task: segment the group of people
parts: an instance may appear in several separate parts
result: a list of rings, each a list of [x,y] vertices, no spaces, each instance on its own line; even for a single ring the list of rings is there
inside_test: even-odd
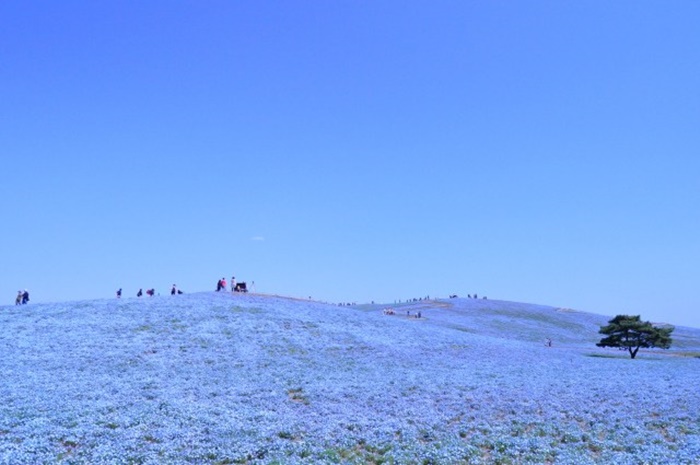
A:
[[[238,285],[241,289],[237,288],[236,278],[232,276],[230,283],[231,292],[239,291],[241,290],[246,291],[245,283],[239,283]],[[227,283],[226,278],[221,278],[217,284],[217,292],[227,290]],[[182,290],[178,289],[176,284],[173,284],[170,293],[172,295],[177,295],[184,294]],[[146,295],[151,297],[155,295],[155,289],[149,289],[145,291]],[[119,288],[116,292],[116,297],[121,299],[122,293],[122,288]],[[143,289],[141,287],[136,294],[137,297],[142,297],[144,293]],[[19,303],[20,296],[18,296],[18,301]],[[28,301],[28,295],[27,298]]]
[[[430,300],[430,296],[428,294],[427,296],[418,298],[410,298],[405,300],[406,303],[416,302],[420,302],[426,300]],[[402,303],[402,300],[400,299],[393,302],[396,304]]]
[[[227,283],[226,278],[221,278],[217,284],[217,292],[223,291],[227,291]],[[172,295],[177,295],[184,294],[182,290],[178,289],[176,284],[173,284],[170,293]],[[230,283],[231,292],[238,291],[236,282],[235,277],[232,276]],[[146,295],[151,296],[151,297],[155,295],[155,289],[149,289],[145,291]],[[116,297],[121,298],[122,294],[122,290],[121,288],[116,291]],[[136,295],[138,297],[142,297],[144,293],[143,289],[139,289]],[[245,289],[245,283],[240,283],[243,289]]]
[[[387,308],[383,309],[383,314],[386,315],[395,315],[396,313],[394,309],[392,308]],[[422,318],[422,314],[421,311],[416,312],[418,313],[413,314],[413,317],[418,319]],[[406,310],[406,317],[409,318],[412,316],[410,310]]]
[[[148,289],[146,292],[147,295],[151,297],[155,295],[155,290],[153,289]],[[141,287],[137,292],[136,296],[138,297],[142,297],[144,292],[143,291]],[[122,289],[120,288],[117,292],[117,298],[120,298]]]
[[[226,278],[221,278],[217,284],[217,292],[223,291],[227,291],[227,283]],[[231,276],[230,287],[231,292],[238,291],[236,281],[234,276]],[[184,292],[177,288],[177,284],[173,284],[170,293],[172,295],[179,295]],[[155,296],[155,289],[149,289],[144,292],[149,296]],[[121,298],[122,294],[122,290],[121,288],[116,291],[116,297]],[[144,293],[143,289],[139,289],[137,293],[137,297],[142,297]],[[240,283],[243,289],[245,289],[245,283]]]
[[[472,294],[474,295],[469,294],[468,297],[468,298],[473,299],[478,299],[478,298],[477,294]],[[484,296],[481,298],[485,300],[488,298],[485,296]]]
[[[224,291],[228,290],[227,289],[227,284],[225,276],[218,281],[217,286],[217,292]],[[231,278],[230,284],[230,288],[231,292],[235,292],[236,283],[235,278],[233,275]]]
[[[23,292],[22,290],[19,291],[15,301],[15,305],[23,305],[28,303],[30,299],[29,298],[29,294],[26,288]]]

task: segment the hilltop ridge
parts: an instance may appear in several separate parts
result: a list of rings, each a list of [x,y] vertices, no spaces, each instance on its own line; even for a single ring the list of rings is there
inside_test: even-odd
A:
[[[80,300],[82,301],[32,304],[28,307],[5,306],[5,311],[15,309],[19,311],[31,309],[38,313],[48,310],[92,307],[113,309],[118,308],[133,308],[140,305],[145,309],[158,308],[170,306],[175,309],[195,305],[218,305],[226,303],[245,306],[277,307],[281,310],[294,306],[297,313],[303,308],[314,309],[336,309],[341,312],[355,312],[359,315],[380,315],[384,309],[391,308],[397,313],[387,318],[406,318],[406,311],[414,318],[419,311],[427,327],[436,326],[488,336],[533,342],[537,342],[550,338],[567,345],[592,345],[600,339],[598,329],[612,317],[573,309],[545,305],[486,299],[457,298],[425,299],[388,304],[383,303],[339,305],[308,299],[272,294],[218,293],[205,291],[175,296],[168,295],[136,298]],[[684,348],[700,348],[700,329],[678,326],[673,336]]]

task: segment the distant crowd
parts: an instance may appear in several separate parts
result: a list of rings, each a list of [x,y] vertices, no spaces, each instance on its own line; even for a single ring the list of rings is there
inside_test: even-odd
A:
[[[424,300],[430,300],[430,296],[424,296],[426,297],[418,298],[408,299],[405,301],[406,303],[423,301]],[[472,299],[476,299],[478,298],[477,294],[468,294],[468,298]],[[449,295],[450,300],[451,299],[458,298],[458,294],[453,294]],[[395,303],[402,303],[402,300],[397,300],[399,301],[395,301]],[[484,295],[483,299],[487,299],[486,295],[485,297]]]
[[[235,276],[232,276],[230,282],[230,292],[248,292],[248,288],[246,282],[237,282]],[[26,304],[30,301],[28,291],[25,289],[24,291],[20,290],[16,296],[15,305],[21,305]],[[216,291],[220,292],[229,290],[227,279],[224,277],[217,281]],[[430,300],[430,295],[423,297],[405,299],[406,303]],[[178,289],[177,285],[173,284],[169,294],[174,295],[184,294],[182,290]],[[153,297],[157,293],[153,287],[145,291],[147,296]],[[340,306],[353,306],[358,304],[355,302],[343,302],[338,304]],[[123,294],[123,289],[119,288],[116,292],[116,297],[121,298]],[[144,292],[140,287],[135,297],[142,297]],[[471,299],[478,299],[477,293],[466,296]],[[453,294],[449,295],[449,299],[458,298],[458,294]],[[394,304],[402,303],[402,300],[396,300]],[[252,282],[253,292],[255,292],[254,287],[254,282]],[[481,299],[488,299],[484,295]],[[371,303],[374,304],[373,300]]]
[[[230,292],[248,292],[248,287],[246,282],[237,282],[233,275],[230,282]],[[23,305],[28,303],[30,299],[29,292],[26,290],[19,290],[15,300],[15,305]],[[145,295],[152,297],[157,294],[154,288],[149,288],[144,291],[143,288],[139,288],[135,296],[139,298]],[[221,278],[217,283],[216,291],[219,292],[228,290],[226,278]],[[184,293],[176,284],[173,284],[170,290],[170,295],[180,295]],[[121,298],[123,295],[123,288],[116,289],[116,298]],[[254,291],[254,282],[252,282],[253,293]]]
[[[430,296],[428,295],[423,297],[404,299],[406,300],[399,299],[394,301],[394,304],[423,302],[422,301],[430,300]],[[342,302],[337,304],[340,306],[353,306],[358,304],[355,302],[347,303]],[[472,299],[477,299],[478,297],[476,293],[474,294],[468,294],[467,298]],[[448,298],[453,299],[460,297],[456,294],[450,294]],[[487,299],[487,297],[483,295],[482,299]],[[375,302],[371,300],[370,304],[375,304]]]
[[[230,288],[231,292],[248,292],[247,286],[245,282],[237,282],[233,275],[230,282]],[[221,278],[217,283],[216,292],[227,291],[227,283],[226,278]],[[169,295],[180,295],[184,292],[178,288],[176,284],[173,284]],[[146,290],[145,293],[147,296],[153,297],[156,293],[155,289],[151,288]],[[122,287],[116,291],[116,297],[121,299],[123,292]],[[143,296],[144,292],[141,287],[135,295],[139,298]]]
[[[467,298],[474,299],[478,299],[478,298],[477,294],[471,295],[472,294],[468,294]],[[457,298],[458,298],[458,296],[457,294],[453,294],[449,296],[450,299]],[[481,298],[483,299],[487,299],[486,295]]]
[[[151,288],[146,290],[145,293],[148,296],[153,297],[156,293],[155,289]],[[183,292],[177,289],[175,284],[171,290],[171,295],[179,294],[183,294]],[[136,297],[141,297],[145,294],[142,288],[139,288],[138,292],[136,293]],[[116,298],[122,298],[122,287],[116,291]]]
[[[418,319],[422,318],[422,313],[420,310],[413,314],[411,314],[410,310],[406,310],[406,317],[409,318],[413,317],[414,318]],[[383,314],[386,315],[396,315],[396,311],[391,307],[383,309]]]

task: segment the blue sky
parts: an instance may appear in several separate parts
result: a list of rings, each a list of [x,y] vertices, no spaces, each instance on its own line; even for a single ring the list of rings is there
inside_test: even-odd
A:
[[[165,294],[174,282],[186,291],[212,290],[220,276],[255,282],[257,291],[340,302],[385,301],[415,297],[478,293],[492,298],[553,305],[606,314],[631,313],[653,320],[700,327],[697,265],[700,261],[700,132],[700,36],[697,32],[699,2],[549,2],[380,1],[228,2],[33,2],[9,1],[0,3],[0,153],[2,169],[0,212],[5,219],[0,254],[0,293],[11,304],[18,289],[28,288],[35,302],[111,297],[119,286],[130,296],[143,286]]]

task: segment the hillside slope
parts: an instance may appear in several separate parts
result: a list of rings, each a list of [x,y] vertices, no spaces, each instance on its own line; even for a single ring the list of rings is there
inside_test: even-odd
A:
[[[621,352],[596,349],[597,331],[606,317],[540,306],[483,300],[424,301],[394,306],[397,315],[382,315],[382,306],[341,307],[269,296],[204,293],[191,295],[6,307],[0,313],[0,396],[0,463],[549,463],[693,463],[700,456],[699,331],[679,327],[682,348],[644,353],[632,361]],[[554,348],[543,347],[544,337],[554,340]],[[420,310],[423,318],[412,318]]]

